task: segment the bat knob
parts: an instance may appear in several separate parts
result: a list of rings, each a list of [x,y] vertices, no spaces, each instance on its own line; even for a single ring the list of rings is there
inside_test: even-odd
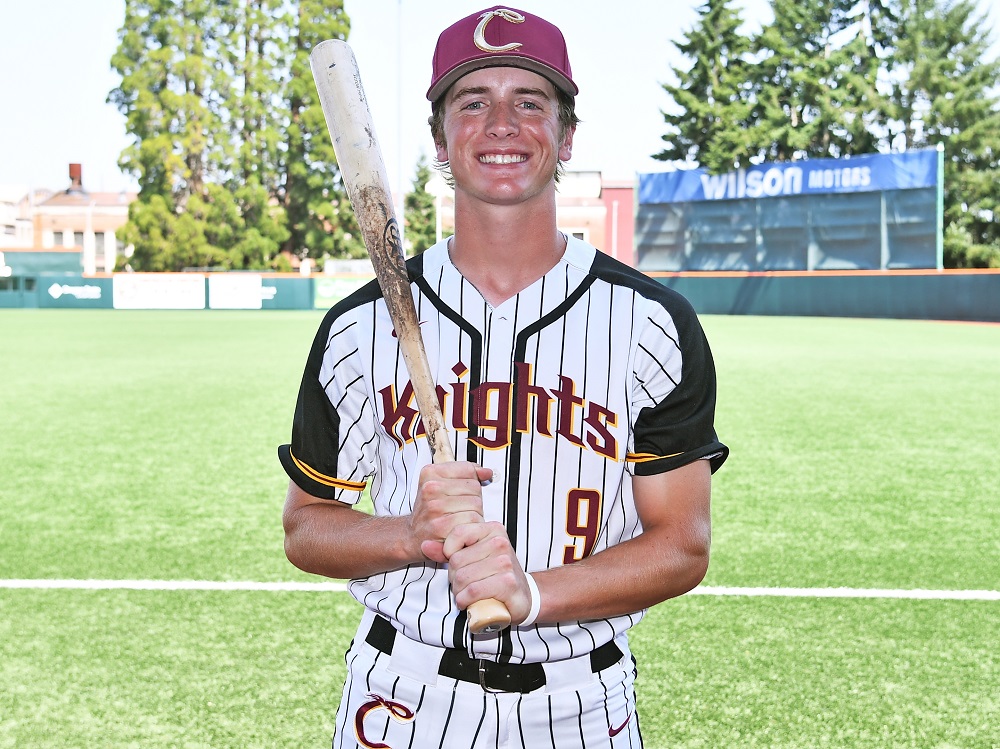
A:
[[[511,620],[510,614],[505,605],[498,600],[490,598],[475,602],[468,607],[468,619],[470,631],[475,634],[479,634],[499,631],[510,626]]]

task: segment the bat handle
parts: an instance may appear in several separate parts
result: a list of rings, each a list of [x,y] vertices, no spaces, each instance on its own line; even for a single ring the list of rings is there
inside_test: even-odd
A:
[[[467,611],[469,628],[472,633],[476,634],[499,631],[509,626],[511,622],[511,616],[505,605],[497,599],[490,598],[478,601],[470,605]]]
[[[478,634],[499,631],[511,625],[511,616],[505,605],[497,599],[490,598],[475,602],[467,608],[469,630],[473,633]],[[443,417],[428,408],[428,436],[430,441],[433,462],[437,463],[454,461],[455,457],[443,423]]]

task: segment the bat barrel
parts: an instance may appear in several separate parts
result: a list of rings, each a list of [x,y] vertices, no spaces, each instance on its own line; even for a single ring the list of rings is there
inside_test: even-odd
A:
[[[343,180],[387,306],[408,371],[434,463],[447,462],[455,459],[427,358],[413,301],[398,225],[392,203],[385,167],[355,56],[350,46],[342,40],[327,40],[315,45],[310,56],[310,65]],[[474,632],[491,631],[509,625],[510,616],[503,604],[492,598],[469,606],[470,630]]]

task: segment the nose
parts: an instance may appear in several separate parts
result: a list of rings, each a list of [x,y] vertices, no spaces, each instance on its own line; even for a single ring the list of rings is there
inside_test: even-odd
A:
[[[487,125],[487,134],[499,137],[505,137],[518,134],[519,126],[517,112],[515,107],[512,103],[505,101],[498,101],[491,107]]]

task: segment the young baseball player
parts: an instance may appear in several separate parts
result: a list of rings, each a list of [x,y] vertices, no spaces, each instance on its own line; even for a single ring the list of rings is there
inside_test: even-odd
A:
[[[334,747],[640,747],[633,682],[636,672],[626,634],[650,606],[696,587],[706,572],[710,552],[710,479],[729,454],[714,432],[715,372],[709,347],[693,309],[679,295],[556,228],[556,182],[561,163],[570,160],[576,124],[574,83],[564,38],[555,25],[528,13],[500,6],[464,18],[440,33],[427,97],[438,158],[455,187],[455,235],[408,261],[416,309],[458,461],[432,465],[404,362],[377,284],[371,283],[330,309],[317,333],[301,382],[290,442],[278,451],[290,480],[283,518],[288,559],[305,571],[350,580],[350,592],[365,608],[347,657],[348,673],[336,721]],[[490,597],[506,604],[511,627],[473,636],[467,626],[467,606]],[[367,486],[375,505],[374,516],[352,509]]]

